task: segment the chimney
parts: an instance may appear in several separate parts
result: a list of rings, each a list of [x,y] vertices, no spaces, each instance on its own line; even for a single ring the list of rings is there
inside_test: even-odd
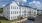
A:
[[[19,2],[15,0],[13,1],[17,2],[15,3],[19,5]]]
[[[19,2],[17,2],[15,3],[19,5]]]

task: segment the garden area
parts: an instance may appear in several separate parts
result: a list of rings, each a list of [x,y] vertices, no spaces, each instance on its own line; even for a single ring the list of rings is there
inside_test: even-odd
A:
[[[11,23],[13,21],[10,21],[3,17],[0,17],[0,22],[3,23]],[[14,19],[14,21],[15,21],[15,20]]]
[[[21,16],[20,18],[13,20],[7,20],[6,18],[2,17],[0,17],[0,22],[3,23],[10,23],[21,20],[23,19]]]

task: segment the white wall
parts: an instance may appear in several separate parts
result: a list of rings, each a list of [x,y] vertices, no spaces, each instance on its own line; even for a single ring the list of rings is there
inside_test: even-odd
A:
[[[8,19],[9,19],[10,15],[10,5],[8,5],[4,7],[3,10],[3,16]]]
[[[28,17],[29,15],[30,8],[27,7],[22,7],[20,6],[21,7],[21,16],[25,17],[25,16]],[[25,11],[25,12],[24,11]],[[24,12],[24,13],[23,12]]]
[[[35,10],[36,9],[31,9],[31,11],[33,15],[31,16],[36,17],[37,15],[37,9]],[[35,11],[35,15],[34,13]]]
[[[13,20],[17,18],[17,16],[19,16],[20,15],[20,9],[19,6],[14,2],[10,4],[10,20]],[[18,14],[16,13],[16,14],[11,14],[11,10],[13,12],[14,11],[15,12],[16,11],[17,12],[18,11]],[[13,9],[13,8],[16,8],[16,9]],[[12,8],[12,9],[11,9]],[[18,9],[17,9],[18,8]]]

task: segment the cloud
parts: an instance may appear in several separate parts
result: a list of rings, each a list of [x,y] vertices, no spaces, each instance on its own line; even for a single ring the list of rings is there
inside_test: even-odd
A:
[[[6,6],[4,5],[6,4],[2,5],[2,7]]]
[[[22,2],[27,2],[27,0],[22,0]]]
[[[41,7],[41,3],[38,1],[31,1],[33,2],[29,2],[29,6],[31,6],[31,7],[40,9]]]
[[[40,4],[40,2],[38,1],[34,1],[32,2],[28,3],[30,4]]]
[[[14,1],[23,2],[27,2],[27,0],[16,0]]]
[[[22,0],[16,0],[14,1],[18,1],[18,2]]]
[[[22,3],[21,6],[22,4],[27,2],[27,0],[15,0],[19,6],[20,2]]]

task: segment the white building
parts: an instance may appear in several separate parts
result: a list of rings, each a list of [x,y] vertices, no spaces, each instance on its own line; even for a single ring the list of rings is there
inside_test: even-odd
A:
[[[36,17],[37,15],[37,9],[35,8],[31,8],[31,16]]]
[[[3,9],[3,16],[9,20],[12,20],[17,19],[17,16],[24,16],[22,17],[26,16],[29,16],[29,11],[31,11],[31,7],[27,6],[22,6],[18,5],[14,0],[14,2],[7,4]],[[33,10],[34,12],[34,9]],[[36,13],[37,13],[37,12],[36,11]]]
[[[29,15],[29,12],[31,7],[25,5],[21,5],[19,6],[21,9],[21,16],[26,17],[30,16]]]
[[[37,13],[39,15],[41,15],[42,14],[42,10],[39,10],[38,8]]]

